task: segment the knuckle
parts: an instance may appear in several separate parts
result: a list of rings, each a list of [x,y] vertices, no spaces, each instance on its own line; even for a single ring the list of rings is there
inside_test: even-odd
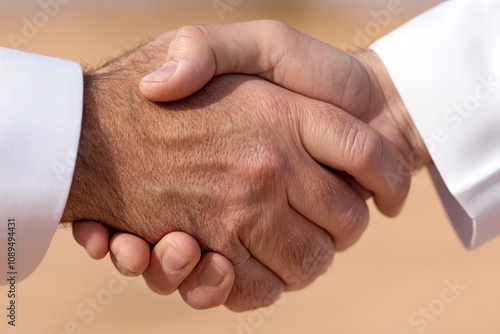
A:
[[[283,22],[276,20],[269,20],[263,22],[263,28],[267,31],[271,31],[273,36],[277,36],[267,40],[268,60],[268,70],[279,67],[291,52],[295,51],[297,47],[300,47],[299,42],[300,38],[295,29]]]
[[[316,187],[311,186],[315,193],[314,201],[321,204],[324,207],[331,207],[322,216],[327,225],[326,229],[334,240],[338,250],[340,244],[347,240],[351,240],[356,236],[362,233],[366,227],[369,219],[368,207],[360,195],[353,190],[347,183],[339,182],[335,179],[324,179],[322,182],[317,184]]]
[[[268,20],[262,20],[260,21],[260,25],[264,27],[266,30],[275,32],[280,33],[285,33],[291,31],[292,29],[289,25],[279,20],[270,19]]]
[[[383,160],[384,153],[386,148],[384,138],[374,131],[367,131],[367,128],[362,130],[356,130],[356,136],[352,150],[352,157],[354,162],[355,160],[360,170],[372,170],[370,171],[378,170],[380,165]]]
[[[262,280],[258,281],[254,280],[251,282],[246,282],[245,287],[239,284],[235,284],[229,296],[224,305],[233,312],[245,312],[269,306],[275,303],[280,297],[284,289],[284,284],[280,283]]]
[[[180,28],[179,28],[176,35],[175,40],[185,42],[185,41],[194,42],[198,42],[201,40],[205,40],[206,36],[204,31],[200,26],[194,25],[186,25]]]
[[[234,312],[242,312],[268,306],[277,301],[284,290],[284,282],[273,273],[264,267],[254,257],[250,257],[245,261],[238,264],[233,263],[234,269],[236,274],[234,283],[227,299],[224,305]]]
[[[340,213],[337,220],[334,224],[336,233],[334,237],[335,242],[343,245],[347,243],[348,244],[354,240],[363,233],[367,226],[369,218],[369,214],[368,209],[365,203],[359,199],[353,198],[349,199],[345,198],[344,208]]]
[[[224,195],[216,205],[214,219],[221,220],[225,227],[225,232],[217,232],[221,243],[229,236],[235,240],[237,236],[246,240],[262,229],[268,229],[268,225],[262,223],[264,218],[271,214],[268,210],[262,209],[269,206],[271,194],[281,193],[285,185],[285,178],[290,169],[289,162],[279,150],[268,145],[257,144],[253,143],[248,146],[254,146],[248,150],[243,149],[244,154],[238,160],[232,171],[231,181],[225,191]],[[283,204],[277,201],[273,207]]]
[[[277,180],[288,174],[291,168],[289,160],[286,157],[272,142],[259,144],[247,159],[244,166],[242,166],[243,172],[246,179],[252,182],[261,181],[267,182]]]
[[[316,240],[314,248],[311,250],[310,255],[304,258],[299,269],[300,273],[298,276],[287,279],[287,288],[291,290],[298,289],[305,287],[326,271],[326,270],[332,263],[335,251],[335,245],[333,241],[329,236],[318,241]]]
[[[247,237],[252,234],[252,230],[256,228],[261,217],[261,209],[259,204],[254,195],[251,198],[240,200],[236,203],[228,205],[228,211],[225,218],[227,227],[226,232],[231,236],[231,240],[246,240]],[[224,243],[229,245],[233,249],[238,249],[234,246],[237,246],[236,242],[230,242],[224,241]]]

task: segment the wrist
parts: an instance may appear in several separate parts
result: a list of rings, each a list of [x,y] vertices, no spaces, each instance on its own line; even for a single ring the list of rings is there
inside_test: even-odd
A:
[[[389,139],[398,147],[407,163],[415,170],[431,163],[431,158],[422,138],[409,113],[385,66],[379,56],[373,50],[367,50],[353,56],[362,63],[368,72],[372,82],[372,97],[371,108],[379,109],[387,117],[383,118],[391,122],[397,135],[391,134]],[[385,131],[381,132],[386,135]]]
[[[106,168],[99,168],[99,161],[106,161],[105,157],[99,157],[104,143],[102,133],[97,118],[99,107],[97,103],[96,88],[96,84],[92,74],[84,74],[84,96],[83,113],[80,138],[72,184],[61,222],[72,222],[83,220],[102,221],[103,217],[102,201],[97,199],[106,198],[101,195],[103,191],[103,187]]]

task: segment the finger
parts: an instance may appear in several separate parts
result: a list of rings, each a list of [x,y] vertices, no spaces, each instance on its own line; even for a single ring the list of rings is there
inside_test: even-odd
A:
[[[140,89],[144,96],[149,99],[155,101],[174,101],[191,95],[203,87],[215,75],[216,65],[206,36],[202,30],[196,26],[188,26],[178,30],[174,38],[170,44],[167,57],[168,61],[159,69],[143,78],[140,84]]]
[[[361,193],[354,189],[339,176],[321,167],[307,155],[300,159],[303,165],[300,169],[300,175],[292,175],[288,191],[288,203],[302,215],[328,232],[335,244],[335,249],[341,251],[350,247],[358,240],[367,227],[369,218],[369,211],[362,195],[366,195],[365,191]],[[323,240],[318,236],[317,240]],[[327,247],[324,252],[328,251]]]
[[[215,75],[233,73],[254,74],[295,92],[315,99],[334,104],[358,116],[366,111],[370,102],[370,83],[368,75],[361,64],[347,53],[312,38],[279,21],[262,20],[234,24],[187,26],[179,29],[170,46],[167,58],[169,63],[154,74],[142,80],[141,89],[145,97],[154,101],[171,101],[186,97],[199,90]]]
[[[372,193],[364,188],[360,185],[356,181],[352,176],[344,172],[338,172],[334,171],[334,174],[338,176],[352,188],[362,197],[365,201],[373,197],[373,193]]]
[[[326,231],[291,208],[287,206],[287,212],[281,214],[277,217],[269,217],[267,224],[255,225],[250,233],[241,238],[242,242],[257,260],[278,276],[284,282],[286,290],[297,290],[309,285],[331,265],[333,259],[335,247],[332,239]],[[309,195],[301,192],[305,196]]]
[[[226,301],[234,284],[235,276],[234,270],[231,262],[221,255],[216,253],[208,253],[203,255],[201,260],[191,273],[182,283],[179,287],[179,291],[182,297],[187,304],[196,309],[207,309],[223,305]]]
[[[73,236],[76,242],[83,247],[91,258],[97,260],[103,259],[107,254],[109,250],[109,241],[110,237],[109,230],[104,226],[100,224],[93,222],[77,222],[72,225]]]
[[[278,300],[285,288],[285,285],[281,279],[251,255],[249,255],[245,261],[233,264],[236,275],[234,284],[228,297],[224,305],[229,309],[235,312],[242,312],[268,306],[273,304]]]
[[[302,141],[308,153],[317,161],[339,171],[344,171],[353,176],[360,185],[373,193],[375,202],[380,211],[389,216],[396,216],[400,211],[409,190],[410,182],[410,174],[400,174],[402,157],[398,149],[374,129],[350,115],[332,106],[326,104],[302,114],[303,118],[300,129]]]
[[[123,233],[116,233],[111,239],[110,243],[111,259],[117,270],[125,276],[132,277],[141,275],[146,269],[149,263],[150,257],[150,248],[148,243],[141,238],[131,234]]]
[[[164,237],[154,248],[151,254],[149,265],[143,275],[148,286],[157,293],[164,295],[170,294],[176,290],[183,281],[192,271],[200,260],[201,254],[200,248],[196,240],[186,233],[180,232],[172,232]]]

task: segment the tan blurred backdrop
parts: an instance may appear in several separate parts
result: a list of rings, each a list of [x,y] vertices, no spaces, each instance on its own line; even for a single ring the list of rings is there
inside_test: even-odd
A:
[[[262,310],[240,314],[231,313],[223,308],[207,311],[194,311],[183,305],[178,295],[166,297],[156,296],[146,288],[141,278],[120,281],[108,259],[98,262],[92,261],[72,239],[70,230],[59,230],[45,259],[36,273],[18,286],[18,327],[7,327],[7,290],[0,287],[0,333],[44,334],[77,333],[202,333],[206,334],[299,333],[378,333],[382,334],[445,333],[500,333],[500,240],[494,241],[470,253],[463,249],[449,224],[426,172],[415,177],[406,209],[398,219],[388,220],[372,209],[372,221],[364,237],[354,248],[337,255],[332,269],[305,291],[286,294],[278,305]],[[58,0],[61,4],[54,16],[44,22],[43,15],[38,18],[40,27],[17,46],[23,50],[71,59],[94,66],[164,31],[189,23],[216,23],[267,18],[279,19],[314,37],[336,45],[356,46],[369,43],[437,2],[401,0],[402,12],[393,16],[386,22],[373,13],[387,8],[389,1],[276,1],[222,0],[218,2],[228,6],[223,14],[214,9],[214,1],[110,1]],[[0,0],[0,46],[13,47],[12,33],[21,35],[26,19],[31,21],[42,9],[36,1]],[[449,285],[457,285],[461,288],[450,289]]]

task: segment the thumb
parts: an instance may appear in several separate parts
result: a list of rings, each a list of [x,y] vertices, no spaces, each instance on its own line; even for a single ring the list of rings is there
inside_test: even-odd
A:
[[[167,58],[168,60],[161,68],[143,78],[140,83],[140,90],[145,97],[153,101],[173,101],[181,99],[191,95],[200,89],[211,80],[215,74],[216,66],[214,55],[211,50],[208,39],[202,30],[195,26],[189,26],[178,30],[169,47]]]
[[[314,99],[333,104],[359,118],[369,108],[371,92],[369,76],[362,64],[349,54],[305,35],[285,24],[277,21],[262,20],[234,24],[187,26],[178,30],[170,46],[167,58],[169,62],[156,72],[144,78],[140,85],[141,91],[146,98],[155,101],[170,101],[186,97],[198,91],[216,75],[234,73],[256,75],[294,92]]]

